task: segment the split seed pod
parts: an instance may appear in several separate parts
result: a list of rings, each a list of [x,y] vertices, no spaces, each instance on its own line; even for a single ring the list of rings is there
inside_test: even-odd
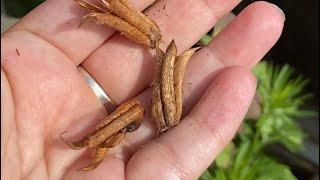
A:
[[[153,86],[152,97],[152,116],[155,123],[157,127],[160,132],[164,132],[173,127],[177,125],[180,121],[181,116],[182,112],[183,99],[182,94],[182,89],[184,73],[186,68],[187,64],[191,57],[198,48],[189,49],[181,54],[181,56],[177,57],[177,48],[174,40],[172,40],[167,49],[165,53],[159,48],[156,49],[156,51],[158,62],[158,71],[156,75],[155,79],[152,85]]]
[[[151,48],[156,48],[161,40],[161,33],[156,23],[146,16],[137,10],[126,0],[98,0],[103,6],[104,8],[99,7],[81,0],[75,0],[79,5],[89,11],[90,13],[82,18],[80,25],[85,23],[94,22],[101,25],[106,25],[111,27],[119,31],[123,34],[129,39],[133,41]]]
[[[113,148],[122,141],[126,133],[135,131],[139,128],[142,122],[144,115],[144,110],[142,106],[138,102],[134,100],[129,100],[121,105],[113,112],[104,120],[97,124],[93,130],[85,136],[78,141],[70,142],[65,141],[61,136],[63,133],[60,136],[63,141],[72,149],[76,150],[81,149],[85,147],[96,147],[96,151],[95,156],[91,163],[87,166],[80,170],[88,171],[92,170],[98,166],[102,161],[105,157],[109,148]]]

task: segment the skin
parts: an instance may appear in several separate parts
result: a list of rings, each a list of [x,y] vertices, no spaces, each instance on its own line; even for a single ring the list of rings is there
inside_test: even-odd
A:
[[[72,1],[58,0],[47,0],[1,36],[1,60],[1,177],[5,179],[151,179],[197,179],[223,148],[234,136],[247,110],[255,93],[256,81],[250,70],[276,42],[281,34],[284,22],[284,17],[277,7],[265,2],[255,2],[242,11],[230,25],[226,28],[206,47],[197,52],[191,59],[185,72],[184,95],[184,115],[179,125],[165,134],[158,136],[153,123],[150,119],[150,85],[156,60],[148,50],[128,40],[110,28],[101,27],[94,24],[85,25],[77,30],[81,17],[87,13]],[[92,150],[71,150],[59,138],[59,133],[69,130],[64,137],[72,139],[80,138],[108,114],[76,69],[80,63],[98,82],[117,105],[132,97],[140,101],[146,110],[145,120],[138,130],[129,134],[119,146],[110,150],[106,158],[96,170],[88,172],[75,171],[90,162]],[[217,0],[188,0],[172,0],[168,1],[160,1],[145,12],[158,23],[163,35],[165,46],[175,37],[179,53],[187,49],[215,24],[218,18],[232,10],[240,2],[236,0],[225,1]],[[135,6],[142,10],[150,4],[152,0],[135,1]]]

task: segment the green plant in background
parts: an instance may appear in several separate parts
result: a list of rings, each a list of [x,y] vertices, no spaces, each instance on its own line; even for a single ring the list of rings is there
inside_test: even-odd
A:
[[[18,18],[23,16],[27,14],[30,11],[40,4],[46,0],[22,0],[24,1],[18,0],[1,0],[4,1],[4,5],[6,10],[6,14],[12,17]]]
[[[310,98],[312,94],[304,94],[303,90],[309,81],[300,76],[296,77],[293,74],[293,69],[288,65],[281,66],[276,66],[263,60],[255,67],[253,71],[258,80],[257,92],[260,99],[261,112],[260,117],[254,120],[245,119],[242,127],[236,138],[221,152],[214,162],[204,173],[199,179],[204,180],[270,180],[278,179],[285,180],[292,180],[297,178],[291,172],[289,167],[278,162],[264,153],[263,148],[273,143],[281,143],[291,151],[301,150],[303,147],[303,143],[304,134],[295,121],[296,117],[314,115],[312,112],[300,110],[306,99]]]

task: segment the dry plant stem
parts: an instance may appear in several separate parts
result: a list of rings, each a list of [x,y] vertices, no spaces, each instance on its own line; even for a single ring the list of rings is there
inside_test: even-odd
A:
[[[154,121],[160,132],[164,132],[173,127],[179,123],[181,117],[183,104],[182,89],[184,73],[186,68],[187,64],[191,57],[198,48],[189,49],[181,54],[181,56],[176,56],[177,50],[174,40],[169,44],[165,54],[161,49],[157,48],[158,68],[157,74],[153,83],[152,100],[152,116]]]

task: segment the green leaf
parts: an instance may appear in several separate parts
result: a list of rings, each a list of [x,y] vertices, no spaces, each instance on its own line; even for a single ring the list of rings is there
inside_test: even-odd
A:
[[[16,0],[4,0],[4,4],[6,11],[6,12],[9,16],[16,17],[21,17],[25,15],[32,10],[37,6],[46,0],[30,0],[26,1]]]
[[[256,170],[256,177],[253,178],[256,180],[297,180],[297,178],[291,172],[289,167],[279,163],[265,156],[261,158],[263,158],[265,159],[264,164],[260,165]]]
[[[303,147],[302,141],[305,136],[303,132],[295,121],[295,118],[314,114],[314,113],[299,109],[311,95],[304,93],[304,88],[309,82],[301,76],[294,76],[293,74],[294,70],[288,65],[281,66],[275,66],[271,63],[264,61],[256,66],[253,71],[256,75],[258,80],[258,93],[260,98],[261,98],[262,114],[256,125],[260,137],[263,144],[272,143],[276,141],[282,143],[291,151],[295,151]]]
[[[228,144],[224,149],[217,157],[215,160],[215,163],[217,167],[226,168],[233,162],[231,162],[232,154],[233,150],[234,152],[235,147],[233,143],[232,142]]]
[[[234,164],[232,168],[231,179],[234,179],[239,176],[239,175],[242,171],[243,166],[246,165],[246,161],[247,163],[250,156],[251,148],[250,150],[252,143],[251,145],[251,141],[244,141],[246,142],[242,142],[239,147],[236,155]]]
[[[200,177],[199,180],[213,180],[214,177],[213,177],[209,171],[210,170],[206,170]]]
[[[229,180],[227,177],[226,173],[224,173],[226,172],[221,169],[218,169],[216,172],[216,173],[213,179],[216,180]]]
[[[239,134],[240,141],[246,141],[251,140],[249,141],[253,140],[254,136],[254,132],[255,134],[253,127],[254,129],[254,124],[252,123],[256,120],[249,120],[251,121],[245,120],[242,124],[242,129],[239,133]]]
[[[210,34],[206,34],[200,39],[199,43],[204,46],[208,45],[213,38]]]

